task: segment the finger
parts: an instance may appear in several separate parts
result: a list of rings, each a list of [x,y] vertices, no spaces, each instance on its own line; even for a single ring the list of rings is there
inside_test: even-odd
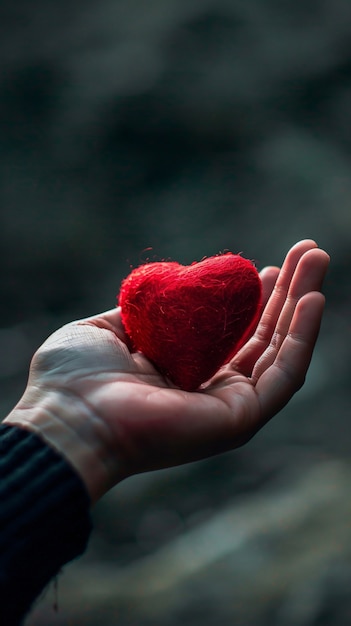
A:
[[[264,309],[271,295],[277,280],[280,271],[280,267],[271,266],[267,266],[260,271],[260,276],[262,284],[262,308]]]
[[[295,310],[288,334],[285,338],[274,362],[269,368],[265,370],[258,380],[255,387],[261,407],[262,421],[259,427],[284,407],[291,398],[303,385],[308,369],[319,332],[325,301],[324,296],[318,292],[313,292],[303,296],[299,301]]]
[[[81,325],[82,324],[93,325],[100,328],[112,331],[114,334],[130,348],[131,348],[131,342],[128,336],[125,331],[122,321],[121,316],[121,307],[117,307],[108,311],[80,320],[76,322]]]
[[[287,297],[277,322],[275,329],[268,346],[256,363],[252,375],[253,380],[257,380],[265,369],[266,369],[273,363],[280,348],[289,330],[289,328],[297,303],[301,297],[307,293],[320,290],[329,264],[329,255],[322,250],[318,249],[314,249],[305,253],[301,258],[298,264],[291,282]]]
[[[253,367],[257,360],[269,344],[281,311],[285,302],[291,281],[300,259],[307,251],[317,248],[317,244],[312,240],[307,239],[299,242],[292,247],[287,254],[279,274],[276,280],[274,288],[264,310],[259,323],[253,336],[245,345],[234,358],[231,364],[232,367],[247,376],[251,375]]]
[[[301,258],[307,251],[318,248],[317,244],[312,240],[303,240],[294,245],[287,254],[276,282],[274,289],[266,307],[260,323],[261,329],[261,335],[265,337],[270,337],[274,329],[284,303],[295,271]]]

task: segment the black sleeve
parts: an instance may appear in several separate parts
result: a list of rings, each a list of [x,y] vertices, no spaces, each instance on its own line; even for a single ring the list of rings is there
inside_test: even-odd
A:
[[[40,437],[23,429],[0,423],[0,624],[5,626],[19,626],[33,602],[49,582],[60,570],[63,565],[83,553],[86,548],[91,531],[90,508],[89,496],[81,479],[59,454],[43,442]]]

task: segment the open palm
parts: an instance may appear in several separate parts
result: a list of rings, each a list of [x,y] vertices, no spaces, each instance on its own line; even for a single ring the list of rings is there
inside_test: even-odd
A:
[[[57,331],[46,341],[33,358],[27,390],[16,410],[25,408],[53,392],[84,404],[84,429],[77,416],[77,428],[70,414],[70,428],[80,429],[84,438],[90,422],[95,435],[101,439],[110,473],[109,487],[128,475],[192,461],[237,447],[248,441],[260,428],[284,406],[304,382],[318,334],[324,305],[324,298],[320,291],[329,260],[328,255],[311,240],[303,240],[290,249],[281,268],[267,267],[261,273],[264,297],[263,312],[255,333],[237,355],[197,392],[184,392],[165,379],[141,353],[132,353],[123,329],[119,309],[69,324]],[[65,421],[67,414],[63,410],[59,420]]]

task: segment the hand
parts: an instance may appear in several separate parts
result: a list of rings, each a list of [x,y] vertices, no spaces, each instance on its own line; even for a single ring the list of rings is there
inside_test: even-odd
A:
[[[320,291],[330,258],[313,241],[305,240],[296,244],[288,253],[282,268],[268,267],[261,272],[265,305],[256,332],[229,364],[223,367],[203,389],[191,393],[180,390],[166,380],[141,353],[132,353],[123,329],[119,309],[68,324],[53,334],[33,356],[27,388],[21,400],[5,421],[37,432],[51,445],[60,451],[81,475],[94,502],[117,482],[135,473],[172,466],[200,459],[243,445],[271,418],[285,405],[304,382],[318,334],[324,306],[324,298]]]

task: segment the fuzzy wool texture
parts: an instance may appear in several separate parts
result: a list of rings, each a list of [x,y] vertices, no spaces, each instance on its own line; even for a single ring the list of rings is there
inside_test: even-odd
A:
[[[171,261],[145,263],[132,271],[122,282],[118,300],[122,313],[122,322],[135,350],[143,353],[165,377],[169,379],[178,387],[186,391],[195,391],[229,361],[252,334],[260,317],[262,292],[261,279],[253,263],[240,255],[229,252],[224,254],[206,258],[187,266]]]

